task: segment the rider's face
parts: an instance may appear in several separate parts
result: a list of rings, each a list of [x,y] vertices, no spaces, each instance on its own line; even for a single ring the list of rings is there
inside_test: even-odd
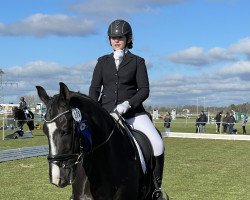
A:
[[[114,50],[121,50],[125,48],[126,44],[126,37],[124,36],[120,36],[122,37],[110,37],[110,39],[111,45]]]

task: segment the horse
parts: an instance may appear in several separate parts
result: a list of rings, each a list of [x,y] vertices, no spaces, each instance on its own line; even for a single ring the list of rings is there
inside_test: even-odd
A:
[[[14,107],[13,110],[13,116],[16,122],[17,122],[17,126],[19,130],[17,130],[23,132],[23,127],[26,122],[27,124],[27,125],[30,131],[34,130],[34,116],[33,112],[29,111],[28,118],[26,113],[25,115],[25,112],[17,107]]]
[[[76,92],[70,91],[64,83],[60,82],[60,93],[50,97],[42,86],[36,86],[38,95],[41,100],[46,106],[47,110],[43,127],[43,131],[48,138],[49,146],[49,152],[48,157],[50,182],[58,187],[62,188],[73,183],[72,199],[77,200],[91,199],[100,200],[152,200],[152,194],[155,189],[152,176],[152,148],[148,139],[142,137],[144,146],[144,150],[149,149],[151,153],[146,156],[147,170],[143,171],[139,154],[133,139],[127,132],[125,127],[109,113],[87,95]],[[78,191],[79,195],[74,191]]]

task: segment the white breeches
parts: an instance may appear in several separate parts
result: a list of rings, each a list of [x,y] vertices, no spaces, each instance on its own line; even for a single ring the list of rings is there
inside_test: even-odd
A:
[[[147,136],[151,143],[153,148],[154,154],[154,156],[158,156],[162,154],[164,151],[164,146],[163,141],[159,134],[154,125],[147,115],[145,113],[144,115],[140,115],[132,118],[126,119],[126,122],[134,129],[138,130],[142,132]]]

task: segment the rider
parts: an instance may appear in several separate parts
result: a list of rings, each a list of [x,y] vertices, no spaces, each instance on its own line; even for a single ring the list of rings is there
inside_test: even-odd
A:
[[[122,115],[130,126],[144,133],[151,142],[153,148],[156,164],[154,171],[154,175],[157,186],[152,198],[157,200],[164,199],[160,189],[162,181],[164,161],[164,145],[162,139],[146,112],[142,103],[149,97],[149,84],[147,71],[144,59],[138,56],[133,54],[128,50],[133,48],[133,38],[132,29],[129,23],[119,19],[114,21],[109,25],[108,32],[109,41],[113,51],[111,54],[100,57],[95,67],[89,91],[89,96],[95,100],[100,102],[103,108],[104,108],[109,112],[116,110]]]
[[[29,113],[26,101],[25,101],[24,97],[20,97],[19,108],[19,109],[24,110],[22,111],[26,114],[25,115],[27,119],[29,117]]]

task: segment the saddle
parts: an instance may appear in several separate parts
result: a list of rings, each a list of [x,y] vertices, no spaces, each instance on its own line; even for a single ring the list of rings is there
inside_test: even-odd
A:
[[[111,116],[118,122],[120,126],[124,128],[126,131],[125,133],[129,140],[130,140],[131,144],[133,147],[134,151],[137,151],[139,154],[139,151],[141,151],[143,156],[144,157],[140,159],[144,159],[146,166],[146,171],[152,171],[154,167],[154,157],[153,148],[150,141],[145,134],[138,130],[134,129],[131,128],[129,124],[125,121],[125,119],[118,114],[116,113],[111,113]],[[136,144],[137,142],[138,146]],[[139,145],[139,150],[138,148]]]
[[[25,118],[25,120],[29,120],[33,118],[31,116],[28,110],[28,113],[26,110],[22,110],[24,114]]]
[[[152,176],[155,165],[155,159],[153,151],[153,148],[150,141],[145,134],[140,131],[131,128],[130,126],[119,114],[115,113],[111,113],[111,115],[120,125],[122,127],[126,130],[126,135],[130,141],[133,148],[134,152],[137,152],[140,156],[140,151],[142,152],[143,158],[139,157],[144,160],[145,164],[145,170],[143,170],[143,166],[142,165],[142,170],[145,175],[141,183],[142,190],[140,196],[144,197],[148,195],[150,192],[151,184],[153,180],[153,176]],[[136,144],[137,142],[138,146]],[[138,148],[139,145],[139,150]]]

